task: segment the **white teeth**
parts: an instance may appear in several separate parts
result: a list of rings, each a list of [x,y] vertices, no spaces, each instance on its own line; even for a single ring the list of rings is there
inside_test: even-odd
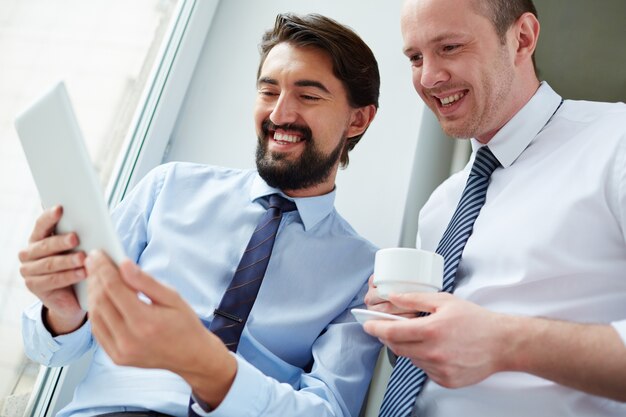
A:
[[[301,138],[297,136],[285,134],[284,133],[274,132],[274,140],[279,141],[294,143],[301,141]]]
[[[447,105],[457,101],[465,95],[465,93],[458,93],[451,96],[440,99],[442,105]]]

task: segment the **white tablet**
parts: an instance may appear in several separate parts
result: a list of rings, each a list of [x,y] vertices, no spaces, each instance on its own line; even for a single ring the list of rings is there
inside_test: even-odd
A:
[[[87,252],[96,249],[103,249],[118,265],[124,257],[124,251],[111,221],[100,183],[87,151],[70,101],[64,83],[60,82],[42,96],[33,104],[16,118],[15,125],[44,208],[59,204],[63,206],[64,214],[56,229],[57,233],[77,232],[80,242],[78,249]],[[87,311],[86,281],[75,285],[75,292],[82,308]]]

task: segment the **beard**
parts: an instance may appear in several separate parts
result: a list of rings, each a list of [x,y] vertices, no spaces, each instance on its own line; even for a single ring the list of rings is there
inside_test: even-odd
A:
[[[338,146],[328,154],[324,154],[316,145],[310,129],[305,126],[292,124],[277,126],[267,119],[262,124],[262,133],[258,138],[256,153],[256,164],[259,174],[269,186],[283,190],[298,190],[318,185],[327,180],[333,169],[339,160],[346,143],[346,137],[343,137]],[[279,128],[295,131],[302,133],[305,147],[300,157],[296,160],[288,160],[287,155],[279,152],[272,152],[268,150],[268,135],[270,130],[274,131]]]

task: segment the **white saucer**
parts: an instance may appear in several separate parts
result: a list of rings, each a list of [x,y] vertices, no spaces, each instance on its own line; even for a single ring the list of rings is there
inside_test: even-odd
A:
[[[351,309],[351,312],[359,323],[364,324],[366,321],[374,319],[383,320],[408,320],[408,318],[401,316],[385,313],[363,309],[353,308],[355,309]]]

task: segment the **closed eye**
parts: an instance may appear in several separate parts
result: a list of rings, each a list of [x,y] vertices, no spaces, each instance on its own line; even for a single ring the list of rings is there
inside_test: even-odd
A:
[[[459,44],[451,44],[449,45],[444,45],[441,49],[445,52],[452,52],[456,50],[462,46]]]
[[[410,55],[409,58],[410,61],[413,66],[421,66],[423,59],[423,58],[422,54],[417,53],[417,54]]]
[[[258,94],[268,97],[278,96],[278,93],[268,90],[260,89],[259,91],[258,89]]]

